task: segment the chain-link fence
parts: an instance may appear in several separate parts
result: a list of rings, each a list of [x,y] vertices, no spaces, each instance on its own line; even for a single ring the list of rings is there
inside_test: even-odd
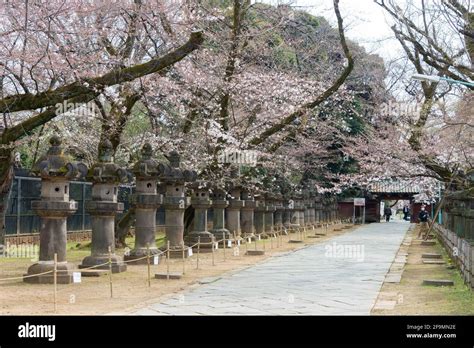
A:
[[[31,201],[40,199],[41,187],[41,179],[36,177],[16,176],[14,180],[7,208],[6,217],[6,234],[10,235],[31,234],[38,233],[40,228],[40,219],[31,208]],[[91,199],[91,190],[92,184],[88,182],[77,181],[70,184],[70,198],[78,203],[78,209],[74,214],[68,217],[67,226],[68,231],[79,231],[90,230],[90,216],[85,209],[85,202]],[[124,214],[129,208],[129,195],[134,192],[134,187],[129,185],[119,185],[118,200],[124,203]],[[161,210],[157,216],[159,221],[164,220],[160,217],[164,214]],[[121,214],[118,214],[116,218],[120,218]]]

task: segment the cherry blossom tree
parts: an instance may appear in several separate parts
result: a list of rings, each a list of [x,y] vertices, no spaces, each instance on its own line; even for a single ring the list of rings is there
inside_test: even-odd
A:
[[[140,78],[166,69],[199,48],[203,40],[202,32],[191,30],[184,15],[179,14],[183,19],[182,30],[172,40],[165,40],[167,23],[163,14],[180,7],[177,1],[173,6],[152,2],[143,3],[139,0],[116,3],[80,1],[38,3],[26,0],[22,2],[10,2],[3,4],[0,10],[0,35],[1,39],[0,54],[0,111],[3,115],[0,146],[0,175],[1,217],[0,224],[4,230],[4,211],[12,180],[12,153],[22,139],[44,124],[67,111],[60,105],[71,105],[75,108],[86,103],[96,101],[106,94],[106,89],[116,88],[119,94],[113,102],[109,111],[101,115],[106,121],[103,126],[104,132],[120,132],[123,115],[127,115],[136,99],[134,87],[127,85]]]
[[[473,80],[474,44],[474,27],[472,5],[469,1],[456,0],[425,2],[407,1],[403,6],[392,0],[375,0],[392,19],[392,30],[403,50],[406,64],[403,72],[397,71],[397,82],[393,85],[406,92],[404,98],[399,103],[415,105],[416,111],[407,118],[397,120],[403,127],[403,121],[407,126],[399,138],[406,140],[402,147],[405,151],[399,155],[410,159],[415,165],[421,165],[426,169],[423,175],[429,175],[446,183],[454,181],[460,184],[465,181],[472,168],[471,151],[463,144],[469,144],[472,130],[467,122],[459,123],[459,115],[466,112],[460,110],[460,100],[471,100],[472,86],[425,81],[413,81],[409,78],[414,73],[447,77],[460,82]],[[457,140],[447,134],[450,132],[456,133]],[[449,124],[457,124],[454,128]],[[467,142],[459,141],[466,138]],[[407,152],[413,152],[410,156]]]
[[[385,71],[380,58],[368,54],[357,44],[346,39],[338,0],[333,0],[338,28],[333,28],[326,20],[286,6],[277,7],[240,0],[220,2],[154,1],[129,0],[119,4],[76,0],[67,3],[54,1],[42,6],[26,1],[8,4],[0,11],[0,60],[1,82],[0,109],[3,114],[0,173],[4,204],[11,184],[11,159],[16,148],[29,153],[34,160],[48,134],[59,131],[64,136],[70,152],[81,155],[90,162],[94,160],[98,141],[107,136],[113,143],[116,161],[125,166],[132,161],[145,141],[152,142],[158,157],[173,149],[182,153],[185,165],[199,170],[202,178],[223,184],[229,178],[229,164],[220,162],[222,152],[253,151],[259,158],[258,168],[242,165],[242,170],[259,178],[277,176],[294,185],[317,180],[321,191],[340,187],[345,179],[340,174],[359,170],[357,161],[365,159],[344,151],[345,146],[356,141],[367,125],[377,126],[371,110],[386,97],[383,82]]]

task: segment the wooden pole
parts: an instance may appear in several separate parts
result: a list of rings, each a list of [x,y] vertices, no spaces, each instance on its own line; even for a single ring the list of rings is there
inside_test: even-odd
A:
[[[223,235],[223,257],[225,262],[226,258],[226,246],[227,248],[226,241],[226,237],[224,232]]]
[[[112,271],[112,250],[111,246],[108,247],[109,259],[109,277],[110,293],[110,297],[113,298],[113,294]]]
[[[170,258],[170,243],[171,242],[167,241],[167,256],[166,260],[167,272],[167,280],[171,279],[170,278],[169,266]]]
[[[185,273],[185,245],[183,240],[182,242],[182,258],[183,276]]]
[[[150,263],[150,252],[149,243],[147,243],[147,264],[148,280],[148,286],[151,287],[151,280]]]
[[[197,254],[197,260],[196,269],[199,269],[199,265],[200,249],[200,236],[198,236]]]
[[[217,242],[214,244],[213,242],[212,247],[212,265],[215,266],[215,251],[214,248],[216,243],[218,246],[218,242]]]
[[[428,240],[428,238],[433,228],[437,218],[438,218],[439,212],[442,207],[444,204],[445,199],[445,195],[441,198],[439,203],[436,209],[432,220],[430,224],[428,221],[428,227],[429,225],[428,231],[427,231],[425,236],[424,236],[423,240]]]
[[[54,269],[53,273],[54,291],[54,313],[58,312],[57,311],[57,253],[55,253],[54,256]]]

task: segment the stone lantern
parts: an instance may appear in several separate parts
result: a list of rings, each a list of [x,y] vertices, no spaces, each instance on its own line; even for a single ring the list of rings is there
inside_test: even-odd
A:
[[[87,170],[84,164],[72,162],[70,157],[64,154],[60,139],[57,135],[50,138],[50,147],[47,152],[33,167],[33,172],[41,176],[42,181],[41,190],[41,200],[32,202],[32,209],[41,217],[40,242],[40,253],[38,262],[29,267],[26,276],[30,276],[54,270],[54,254],[57,254],[57,282],[63,284],[72,283],[72,272],[73,266],[66,261],[67,232],[67,217],[77,211],[77,202],[69,199],[69,188],[70,180],[85,175]],[[24,278],[25,283],[54,283],[53,272],[32,277]]]
[[[304,207],[305,205],[304,217],[305,225],[308,227],[313,227],[315,223],[315,215],[313,197],[312,183],[310,182],[305,186],[304,193]]]
[[[195,210],[193,228],[189,235],[186,236],[186,242],[191,245],[193,245],[199,242],[203,243],[199,248],[207,249],[211,249],[215,240],[214,235],[207,230],[208,218],[207,211],[212,206],[212,202],[210,198],[210,188],[208,183],[202,182],[196,182],[191,185],[193,192],[191,199],[191,204]]]
[[[309,218],[310,220],[309,222],[313,229],[316,223],[315,210],[315,204],[312,197],[311,196],[309,204],[310,210]]]
[[[304,226],[309,226],[309,218],[310,214],[309,209],[309,204],[307,200],[303,200],[303,208],[304,208],[303,212]]]
[[[334,201],[333,197],[328,197],[328,221],[331,222],[333,221],[335,209],[334,208]]]
[[[252,194],[250,190],[244,188],[242,192],[242,198],[245,203],[241,211],[241,225],[242,237],[247,239],[248,238],[255,238],[254,229],[254,211],[256,207],[256,203]]]
[[[210,232],[214,235],[216,240],[231,239],[229,230],[225,228],[225,209],[229,204],[228,200],[226,200],[227,194],[226,190],[220,187],[214,187],[212,191],[212,197],[213,219],[213,227]]]
[[[197,173],[193,170],[181,169],[181,163],[180,156],[176,151],[172,151],[167,157],[170,163],[164,166],[164,171],[161,176],[160,179],[165,188],[165,196],[163,200],[163,205],[165,209],[165,221],[166,237],[170,244],[170,258],[181,258],[184,242],[183,238],[184,232],[184,215],[186,207],[191,203],[185,196],[185,182],[195,182],[197,178]],[[186,258],[189,254],[185,252]]]
[[[118,195],[118,187],[119,183],[128,181],[127,171],[113,162],[113,147],[108,138],[100,141],[98,152],[98,161],[88,170],[87,179],[92,182],[92,200],[86,202],[86,209],[91,216],[92,238],[91,255],[84,258],[79,268],[88,268],[96,266],[90,270],[109,270],[109,255],[112,262],[112,273],[118,273],[126,271],[126,266],[121,257],[115,254],[115,218],[116,214],[122,212],[124,207],[117,199]],[[93,272],[88,272],[83,275],[95,276],[97,274]]]
[[[331,222],[335,222],[336,218],[336,213],[337,209],[336,204],[336,199],[333,195],[331,198],[330,196],[330,220]]]
[[[294,214],[295,218],[295,222],[294,223],[300,227],[304,227],[304,211],[305,209],[303,201],[300,193],[297,193],[294,198],[295,204]]]
[[[265,215],[265,235],[274,233],[273,232],[274,226],[274,212],[276,211],[275,202],[275,197],[272,193],[268,192],[265,195],[265,204],[266,208]]]
[[[331,202],[331,198],[327,196],[326,196],[324,200],[325,204],[324,203],[325,209],[325,213],[326,221],[328,224],[331,220],[331,213],[332,209]]]
[[[132,171],[136,178],[136,192],[131,197],[131,203],[135,208],[135,244],[134,249],[130,251],[129,255],[125,255],[125,261],[139,259],[132,264],[147,264],[148,260],[142,257],[149,255],[155,255],[159,253],[156,243],[155,235],[156,233],[156,211],[162,203],[162,195],[157,192],[157,182],[164,166],[153,159],[153,151],[152,147],[149,143],[145,143],[141,151],[141,158],[134,166]]]
[[[298,198],[296,194],[292,194],[290,201],[289,199],[290,215],[290,228],[299,228],[300,226],[300,218],[299,214],[300,210],[299,202]]]
[[[315,195],[315,191],[312,187],[309,191],[308,197],[309,215],[309,224],[314,228],[316,224],[316,212]]]
[[[283,204],[283,196],[280,194],[276,194],[275,197],[275,204],[274,223],[274,227],[277,231],[281,231],[283,228],[283,217],[285,209],[284,205]]]
[[[229,184],[229,205],[226,210],[227,211],[226,226],[230,233],[232,239],[236,236],[236,240],[241,238],[240,216],[241,210],[244,207],[245,203],[241,198],[241,192],[243,188],[240,180],[238,177],[238,169],[233,169],[231,176],[232,178]]]
[[[265,203],[265,200],[263,194],[256,194],[255,197],[255,204],[256,202],[254,218],[255,230],[255,234],[260,237],[265,235],[265,214],[267,210]]]
[[[294,201],[290,199],[287,198],[289,197],[284,197],[283,206],[284,210],[283,211],[283,227],[287,229],[291,228],[292,222],[292,218],[294,205]]]
[[[321,195],[317,194],[315,198],[314,197],[315,205],[316,221],[318,224],[322,224],[323,222],[323,210],[322,199]]]
[[[324,223],[328,223],[329,221],[329,201],[327,196],[324,196],[322,200],[323,206],[323,221]]]
[[[320,222],[322,223],[326,223],[326,210],[325,212],[326,206],[325,197],[321,195],[320,198]]]

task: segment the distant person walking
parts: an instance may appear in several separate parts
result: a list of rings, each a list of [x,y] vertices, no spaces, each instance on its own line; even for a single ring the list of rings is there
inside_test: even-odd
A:
[[[406,204],[403,208],[403,214],[404,216],[403,218],[406,222],[408,219],[408,215],[410,211],[409,207]]]
[[[418,239],[420,238],[427,229],[428,219],[428,212],[426,211],[424,206],[422,206],[418,217],[419,218],[420,226],[418,237]]]
[[[391,214],[392,216],[392,211],[390,207],[388,206],[386,207],[385,207],[384,211],[384,215],[387,223],[388,222],[390,221]]]

